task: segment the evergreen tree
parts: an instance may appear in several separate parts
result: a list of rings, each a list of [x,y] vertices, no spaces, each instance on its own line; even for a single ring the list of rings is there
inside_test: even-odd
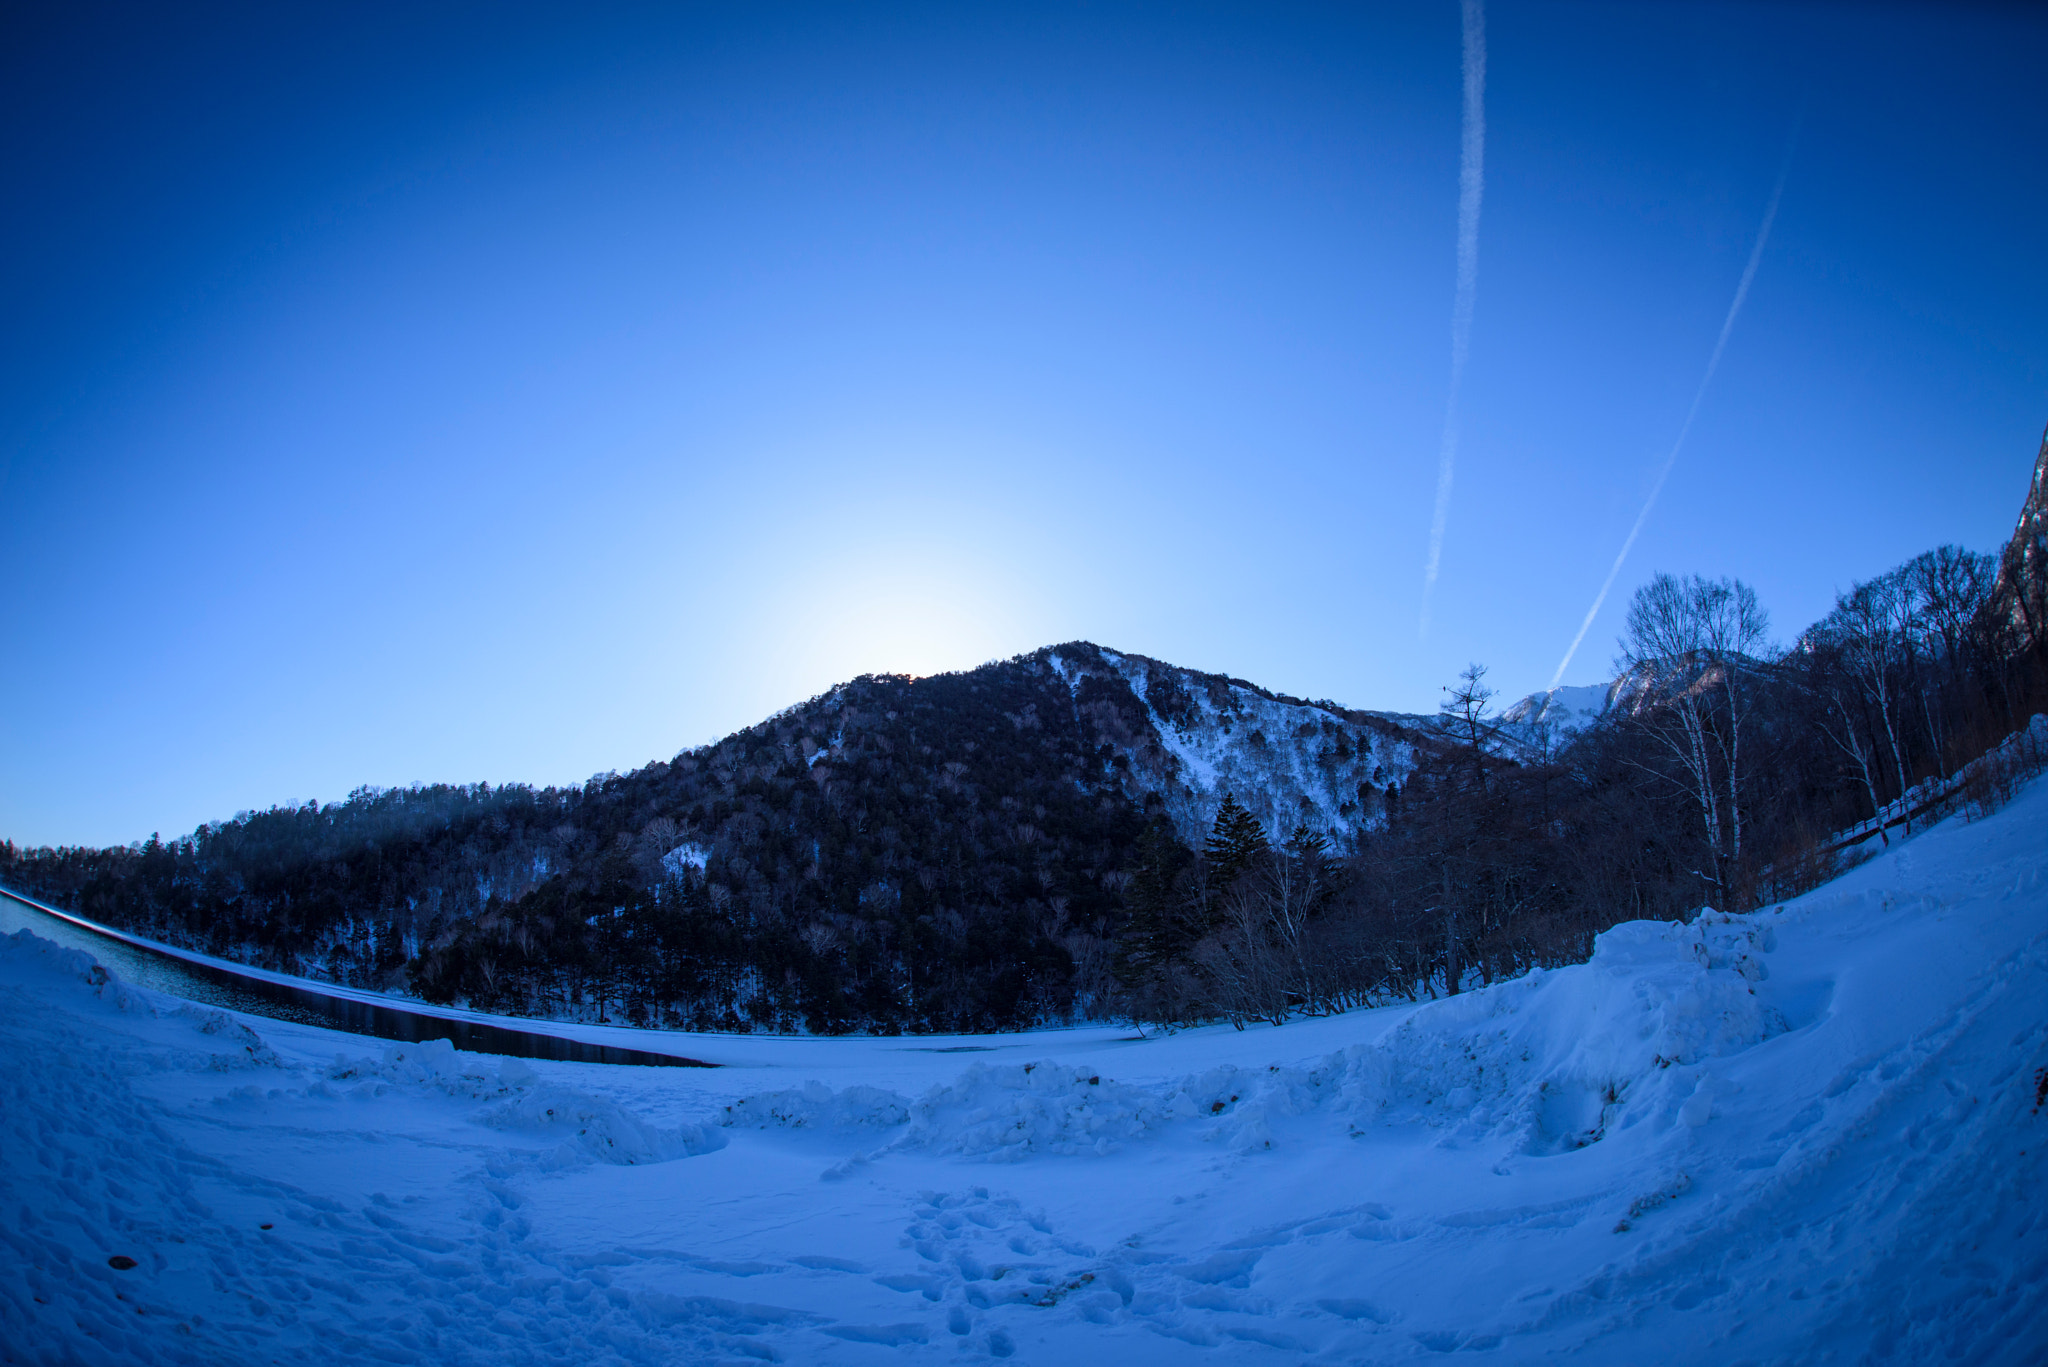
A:
[[[1328,854],[1329,840],[1325,834],[1312,830],[1304,823],[1298,823],[1286,844],[1285,848],[1290,857],[1300,861],[1321,860]]]
[[[1265,831],[1256,818],[1227,791],[1205,846],[1205,855],[1210,865],[1214,883],[1220,887],[1227,887],[1270,847]]]
[[[1156,976],[1164,967],[1185,957],[1202,930],[1191,911],[1179,877],[1193,857],[1176,837],[1171,824],[1164,816],[1154,816],[1137,841],[1135,863],[1126,898],[1130,916],[1117,953],[1116,973],[1126,985],[1137,986]]]

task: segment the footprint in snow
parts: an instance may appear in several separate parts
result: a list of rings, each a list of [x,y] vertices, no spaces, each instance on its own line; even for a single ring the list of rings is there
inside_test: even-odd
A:
[[[981,1349],[1000,1359],[1016,1352],[1018,1330],[1028,1327],[1028,1316],[1058,1307],[1080,1310],[1088,1318],[1102,1318],[1129,1300],[1114,1289],[1121,1280],[1100,1267],[1092,1247],[1060,1237],[1042,1215],[1027,1211],[1015,1200],[976,1186],[963,1192],[920,1194],[900,1244],[917,1256],[912,1268],[874,1277],[876,1284],[943,1308],[942,1331],[968,1349]]]

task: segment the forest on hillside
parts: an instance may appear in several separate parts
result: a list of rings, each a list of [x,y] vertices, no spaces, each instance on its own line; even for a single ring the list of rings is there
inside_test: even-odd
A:
[[[1091,959],[1105,959],[1120,917],[1119,875],[1144,818],[1113,780],[1114,765],[1082,728],[1070,690],[1050,671],[1011,664],[928,679],[868,676],[702,750],[571,788],[437,786],[353,793],[346,801],[249,813],[178,840],[124,848],[18,851],[0,845],[0,879],[97,920],[238,960],[502,1011],[725,1029],[960,1029],[1017,1026],[1085,1009]]]
[[[1134,773],[1130,738],[1149,733],[1144,702],[1098,673],[1069,681],[1047,652],[930,679],[868,675],[708,747],[577,787],[421,786],[243,814],[179,838],[104,849],[0,847],[0,883],[106,924],[241,962],[512,1014],[696,1029],[915,1032],[1008,1029],[1086,1018],[1251,1022],[1463,987],[1587,955],[1597,932],[1626,919],[1752,908],[1829,877],[1856,842],[1958,806],[1990,807],[2042,753],[2007,739],[2048,706],[2048,530],[2042,521],[2048,444],[2019,530],[1999,558],[1943,546],[1843,593],[1832,612],[1779,647],[1751,589],[1735,580],[1660,575],[1638,592],[1628,611],[1613,707],[1578,733],[1501,721],[1480,665],[1449,686],[1439,717],[1412,726],[1414,770],[1357,795],[1373,819],[1338,839],[1309,825],[1269,830],[1249,814],[1259,795],[1230,794],[1206,839],[1188,840]]]

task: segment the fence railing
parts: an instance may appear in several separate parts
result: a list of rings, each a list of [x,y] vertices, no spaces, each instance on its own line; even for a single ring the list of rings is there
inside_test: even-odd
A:
[[[1826,856],[1864,842],[1872,836],[1902,825],[1910,831],[1911,823],[1931,814],[1947,815],[1958,803],[1988,783],[2001,789],[2012,780],[2048,768],[2048,715],[2036,714],[2026,727],[2014,732],[1984,754],[1966,764],[1946,780],[1925,779],[1871,817],[1828,838],[1815,852]]]

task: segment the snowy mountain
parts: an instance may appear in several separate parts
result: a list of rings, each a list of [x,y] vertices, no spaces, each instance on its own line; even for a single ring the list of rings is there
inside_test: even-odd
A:
[[[1433,740],[1417,722],[1277,694],[1247,682],[1075,641],[951,675],[860,677],[713,744],[572,789],[458,787],[358,792],[343,802],[246,814],[175,842],[99,850],[20,852],[0,843],[0,880],[107,925],[261,967],[542,1017],[627,1012],[706,1028],[989,1029],[1064,1017],[1104,980],[1149,822],[1163,818],[1183,845],[1199,849],[1225,792],[1234,792],[1278,841],[1303,824],[1343,850],[1377,821]]]
[[[1748,915],[1620,924],[1599,937],[1592,959],[1453,997],[1244,1031],[1215,1026],[1148,1038],[1109,1028],[937,1039],[691,1038],[708,1071],[524,1063],[208,1011],[123,984],[82,954],[18,933],[0,948],[0,1342],[8,1359],[37,1362],[725,1362],[1406,1363],[1458,1350],[1501,1363],[2037,1362],[2048,1337],[2048,1252],[2037,1208],[2047,1169],[2048,783],[2036,782],[1995,816],[1948,820],[1804,896]],[[563,1026],[581,1039],[634,1044],[646,1031]]]
[[[1718,663],[1682,658],[1633,669],[1606,683],[1559,687],[1528,695],[1502,710],[1498,723],[1504,736],[1526,750],[1555,750],[1600,720],[1612,716],[1642,714],[1682,692],[1717,684],[1723,668]],[[1753,674],[1766,670],[1765,663],[1737,655],[1740,666]]]
[[[1529,695],[1510,705],[1501,714],[1501,723],[1516,737],[1528,740],[1546,732],[1554,743],[1560,743],[1595,722],[1612,708],[1624,690],[1624,680],[1617,680],[1606,684],[1562,686]]]

